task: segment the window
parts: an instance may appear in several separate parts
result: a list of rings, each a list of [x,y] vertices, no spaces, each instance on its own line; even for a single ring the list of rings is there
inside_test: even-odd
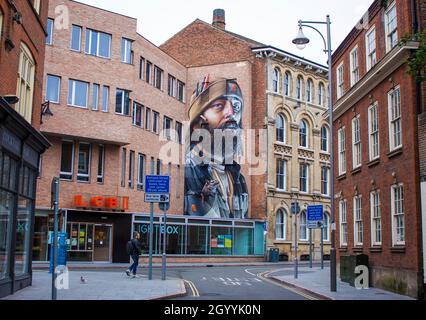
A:
[[[351,74],[350,72],[351,78],[351,86],[355,85],[359,80],[359,68],[358,51],[358,47],[356,47],[351,51],[350,56],[350,64]]]
[[[49,101],[53,103],[59,103],[60,101],[60,94],[61,78],[56,76],[51,75],[47,75],[46,92],[46,101]]]
[[[340,227],[340,246],[343,247],[347,246],[347,204],[346,200],[342,200],[339,204]]]
[[[68,104],[72,106],[78,107],[87,108],[88,104],[88,98],[89,84],[86,82],[79,81],[75,80],[69,80]]]
[[[107,86],[103,86],[102,101],[102,111],[104,112],[108,112],[109,108],[109,87]]]
[[[111,35],[101,32],[95,31],[90,29],[86,29],[86,37],[85,50],[86,54],[89,54],[95,56],[106,58],[110,58],[111,52]]]
[[[302,147],[308,148],[309,144],[308,143],[308,130],[309,128],[307,122],[304,120],[302,120],[300,124],[299,133],[299,146]]]
[[[152,129],[151,126],[151,109],[149,108],[146,109],[145,122],[145,129],[149,131],[153,130]]]
[[[299,77],[297,78],[296,87],[296,91],[297,99],[301,100],[302,98],[303,81],[303,78]]]
[[[363,229],[362,208],[362,200],[361,196],[355,196],[354,199],[354,240],[355,246],[362,246],[363,242]]]
[[[176,142],[179,142],[177,143],[182,144],[183,142],[182,132],[183,128],[182,123],[178,122],[176,122]]]
[[[378,107],[377,103],[369,107],[369,113],[368,111],[369,119],[368,117],[369,129],[369,155],[370,161],[379,158],[379,132],[378,111]]]
[[[312,103],[313,101],[313,82],[310,78],[307,82],[306,94],[307,96],[307,102],[308,102]]]
[[[284,209],[280,209],[277,211],[276,226],[276,239],[279,240],[286,240],[286,231],[287,215],[285,210]]]
[[[19,67],[17,86],[17,95],[19,99],[17,110],[29,123],[31,123],[32,117],[33,100],[34,88],[35,66],[34,60],[32,55],[30,51],[26,45],[22,43],[21,45]]]
[[[321,151],[325,152],[329,152],[329,143],[328,141],[329,133],[328,129],[324,124],[321,129]]]
[[[279,113],[276,119],[276,140],[279,142],[285,143],[286,141],[285,119],[283,115]]]
[[[284,86],[284,92],[285,96],[290,96],[291,90],[291,74],[288,72],[285,73]]]
[[[127,38],[122,38],[121,53],[121,61],[124,63],[128,64],[132,64],[133,62],[132,42],[132,40],[126,39]]]
[[[182,102],[185,102],[185,84],[182,82],[178,80],[177,85],[177,95],[178,93],[177,99]]]
[[[126,148],[124,148],[122,149],[121,164],[121,186],[124,187],[125,187],[125,182],[126,164]]]
[[[157,159],[156,172],[157,175],[161,175],[162,173],[162,161],[159,159]]]
[[[100,183],[104,183],[104,174],[105,156],[105,146],[103,145],[99,145],[99,150],[98,167],[97,182]]]
[[[175,97],[175,94],[176,78],[170,75],[168,77],[168,95],[172,97]]]
[[[165,138],[170,141],[171,139],[172,120],[173,119],[167,118],[169,117],[164,116],[163,123],[163,134],[164,138]]]
[[[159,113],[154,111],[153,112],[153,126],[152,130],[153,132],[158,134],[159,132]]]
[[[48,18],[47,23],[47,34],[48,34],[46,38],[46,44],[49,45],[53,45],[53,41],[54,27],[54,19]],[[1,16],[1,12],[0,11],[0,16]],[[1,21],[1,17],[0,18],[0,23]],[[0,25],[1,27],[1,23]]]
[[[338,67],[337,70],[337,99],[341,98],[344,94],[344,67],[342,62]]]
[[[328,167],[322,167],[321,170],[321,191],[322,195],[329,196],[330,194],[329,186],[330,170]]]
[[[34,0],[34,1],[33,5],[35,10],[37,13],[38,14],[40,14],[41,2],[41,0]]]
[[[74,143],[71,141],[64,141],[62,142],[61,153],[61,159],[60,178],[66,180],[72,180],[73,178],[74,150]]]
[[[71,44],[71,48],[72,50],[80,52],[81,50],[81,42],[82,28],[79,26],[73,25],[72,28]]]
[[[376,50],[376,34],[375,27],[374,27],[367,33],[366,38],[366,46],[367,66],[367,71],[368,71],[375,65],[377,61]]]
[[[300,215],[299,221],[300,223],[300,233],[299,240],[303,241],[307,241],[308,239],[308,235],[307,220],[307,216],[306,211],[303,211]]]
[[[361,166],[361,150],[360,121],[360,116],[358,115],[357,117],[352,120],[352,138],[353,144],[352,148],[353,154],[353,169],[357,168]]]
[[[90,182],[90,169],[91,149],[91,145],[87,143],[79,143],[78,164],[78,165],[77,181],[84,182]]]
[[[98,111],[99,101],[99,97],[100,85],[98,84],[93,84],[92,101],[92,110]]]
[[[149,61],[146,62],[145,78],[146,82],[150,84],[152,84],[152,63]]]
[[[144,106],[135,102],[134,101],[133,108],[133,125],[137,126],[138,127],[143,128],[143,122],[144,110]]]
[[[388,94],[389,116],[389,132],[390,152],[402,146],[402,137],[401,106],[400,89],[399,87],[392,91]]]
[[[277,164],[276,172],[277,170],[276,182],[277,184],[276,185],[277,189],[282,190],[286,190],[286,173],[287,161],[281,159],[277,159]]]
[[[279,93],[279,87],[280,77],[280,73],[279,69],[275,68],[273,74],[272,85],[273,83],[273,90],[275,93]]]
[[[323,83],[321,83],[319,84],[318,93],[318,104],[322,106],[324,105],[325,99],[324,100],[325,94],[325,88]]]
[[[300,192],[307,193],[308,191],[308,186],[309,180],[308,182],[309,166],[306,164],[300,164]]]
[[[330,241],[330,215],[328,213],[324,213],[324,218],[323,235],[323,240],[326,241]]]
[[[378,191],[373,191],[375,192],[371,192],[370,197],[371,223],[371,227],[372,245],[381,245],[382,241],[382,233],[381,220],[380,197],[380,192]]]
[[[405,245],[405,223],[404,219],[405,215],[404,202],[404,189],[402,184],[392,187],[391,194],[391,198],[392,228],[392,245]]]
[[[385,21],[386,43],[386,52],[390,51],[392,49],[398,44],[397,23],[397,18],[396,3],[394,2],[388,9],[386,12],[385,17]]]
[[[157,89],[162,90],[163,90],[163,74],[164,74],[163,70],[156,66],[154,66],[154,84]]]
[[[139,78],[143,80],[144,79],[145,67],[145,59],[142,57],[140,57],[139,75]]]
[[[339,175],[345,174],[346,172],[346,153],[345,134],[345,127],[342,128],[338,130],[338,149],[339,159],[338,163],[339,171]]]
[[[138,158],[138,170],[137,189],[139,191],[143,191],[144,189],[145,170],[146,164],[146,157],[142,154],[139,153]]]
[[[129,91],[124,90],[120,89],[117,89],[116,94],[116,111],[115,109],[116,114],[118,114],[128,116],[130,115],[130,104]]]
[[[128,184],[129,188],[133,189],[134,187],[134,169],[135,157],[135,153],[134,151],[130,151],[129,160],[129,179]]]

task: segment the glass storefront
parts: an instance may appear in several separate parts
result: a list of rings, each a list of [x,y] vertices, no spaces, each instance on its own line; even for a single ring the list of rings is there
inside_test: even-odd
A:
[[[229,220],[199,219],[172,216],[166,218],[166,251],[168,255],[195,255],[218,256],[242,256],[263,255],[264,251],[264,243],[262,222],[253,221]],[[150,227],[149,216],[134,216],[133,231],[138,231],[141,236],[142,254],[145,255],[149,254],[149,233]],[[163,217],[154,217],[153,244],[153,255],[161,255],[163,251]]]
[[[11,232],[12,223],[13,203],[13,194],[2,190],[0,193],[0,281],[9,277],[8,270],[10,252]]]

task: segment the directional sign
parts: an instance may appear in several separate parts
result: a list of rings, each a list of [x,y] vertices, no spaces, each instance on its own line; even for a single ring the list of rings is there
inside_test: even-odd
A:
[[[307,215],[307,224],[310,229],[322,228],[324,224],[324,212],[323,207],[322,205],[319,205],[315,206],[308,206]]]
[[[150,203],[166,203],[170,202],[170,195],[168,194],[152,194],[146,193],[145,196],[145,202]]]
[[[170,176],[156,176],[150,175],[145,177],[145,185],[146,187],[145,192],[149,194],[169,194],[170,192]]]

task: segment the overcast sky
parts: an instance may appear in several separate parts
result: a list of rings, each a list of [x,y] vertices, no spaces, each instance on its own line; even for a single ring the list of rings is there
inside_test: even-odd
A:
[[[320,36],[314,30],[306,29],[305,34],[312,42],[302,51],[297,49],[291,42],[298,32],[298,19],[306,20],[325,21],[326,15],[330,14],[332,22],[332,36],[333,50],[337,47],[365,13],[374,0],[342,1],[338,0],[202,0],[79,0],[79,1],[105,9],[133,17],[138,19],[138,32],[158,46],[165,42],[170,37],[198,18],[211,24],[214,9],[220,8],[226,11],[226,29],[257,41],[298,55],[325,65],[327,60],[326,54],[322,51],[324,46]],[[321,32],[326,36],[326,27],[319,26]]]

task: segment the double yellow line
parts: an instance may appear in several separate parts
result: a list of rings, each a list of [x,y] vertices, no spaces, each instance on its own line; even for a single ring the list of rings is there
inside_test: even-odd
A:
[[[200,297],[199,291],[198,291],[193,282],[184,279],[183,281],[189,286],[192,292],[192,296],[195,297]]]

